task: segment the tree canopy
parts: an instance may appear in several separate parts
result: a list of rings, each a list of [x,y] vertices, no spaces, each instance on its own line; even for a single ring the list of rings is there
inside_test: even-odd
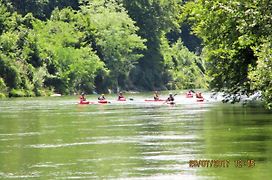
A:
[[[53,0],[28,0],[24,1],[0,0],[0,96],[39,96],[53,92],[65,94],[71,94],[81,92],[106,92],[110,90],[154,90],[210,87],[212,89],[223,90],[233,93],[249,94],[255,91],[261,91],[268,108],[272,108],[271,61],[272,2],[261,0],[251,0],[247,1],[237,0],[218,0],[210,1],[202,0],[192,1],[170,0],[166,1],[158,0],[83,0],[75,1]]]
[[[67,94],[82,92],[92,93],[93,91],[106,92],[110,89],[116,91],[122,89],[127,90],[131,89],[142,90],[157,90],[169,88],[186,88],[205,87],[207,83],[195,83],[196,79],[203,79],[205,75],[201,68],[205,66],[202,60],[187,49],[179,39],[179,35],[181,30],[180,17],[182,2],[175,0],[168,1],[150,0],[143,1],[139,0],[132,1],[120,0],[87,0],[73,1],[53,0],[48,1],[40,0],[36,1],[30,0],[25,1],[1,0],[0,5],[1,16],[0,21],[0,96],[36,96],[43,95],[53,92]]]
[[[211,79],[210,87],[218,89],[227,89],[231,92],[235,93],[240,91],[249,93],[253,91],[260,90],[264,92],[264,96],[268,106],[271,107],[271,81],[269,68],[271,68],[271,48],[270,44],[271,36],[271,23],[272,1],[254,0],[245,1],[239,0],[218,0],[212,1],[201,0],[197,1],[189,1],[183,8],[182,18],[184,22],[188,22],[192,25],[192,29],[195,34],[202,39],[204,48],[203,55],[207,64],[207,69],[208,75]]]

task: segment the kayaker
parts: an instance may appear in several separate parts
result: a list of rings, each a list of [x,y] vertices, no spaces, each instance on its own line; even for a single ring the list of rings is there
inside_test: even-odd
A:
[[[174,97],[172,93],[169,93],[169,96],[166,101],[172,101],[173,102],[174,101]]]
[[[86,101],[85,93],[81,93],[80,99],[81,103],[82,101]]]
[[[122,92],[119,92],[118,99],[119,100],[126,98],[124,97]]]
[[[194,91],[193,90],[189,90],[186,94],[187,99],[188,98],[192,98],[193,96]]]
[[[154,94],[154,100],[159,100],[159,96],[157,91],[155,91]]]
[[[98,100],[106,100],[104,93],[103,95],[102,93],[100,97],[98,97]]]
[[[202,94],[201,93],[201,92],[197,93],[196,94],[196,98],[203,98]]]

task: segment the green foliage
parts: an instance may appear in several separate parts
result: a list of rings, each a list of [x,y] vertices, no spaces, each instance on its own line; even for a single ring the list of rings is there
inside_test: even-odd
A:
[[[81,12],[84,16],[82,17],[85,23],[85,28],[86,36],[94,40],[94,48],[95,48],[108,69],[110,70],[109,77],[111,80],[110,84],[110,88],[114,89],[118,89],[119,85],[121,85],[121,88],[125,88],[128,83],[129,74],[133,68],[138,59],[143,56],[139,52],[144,49],[145,49],[144,40],[135,33],[139,30],[138,29],[123,7],[114,1],[91,1],[82,6],[81,7]]]
[[[35,96],[35,95],[32,91],[23,89],[11,89],[11,91],[9,93],[9,97],[30,97]]]
[[[260,69],[267,66],[270,67],[269,58],[271,55],[271,46],[266,44],[267,39],[271,39],[272,27],[271,29],[272,3],[271,1],[250,0],[248,1],[237,0],[229,1],[224,0],[208,1],[201,0],[188,2],[183,9],[183,17],[184,21],[189,21],[192,25],[194,33],[202,39],[204,43],[203,55],[207,63],[208,75],[212,77],[210,87],[219,89],[226,88],[230,90],[230,92],[235,93],[238,91],[244,91],[249,92],[253,90],[262,90],[268,106],[271,106],[271,85],[269,79],[269,70]],[[267,80],[265,77],[265,73],[268,78]],[[250,66],[252,70],[249,72]]]
[[[2,98],[6,96],[7,92],[7,88],[5,83],[3,79],[1,77],[0,80],[0,98]]]
[[[84,84],[88,84],[89,88],[93,88],[95,74],[97,70],[103,67],[103,64],[91,49],[86,47],[81,47],[81,40],[83,37],[83,33],[75,30],[75,24],[71,23],[71,24],[62,21],[50,20],[45,23],[40,21],[34,22],[34,29],[33,33],[35,33],[40,54],[41,57],[48,67],[48,70],[51,76],[49,76],[47,81],[49,86],[53,86],[56,91],[60,93],[71,93],[77,90],[82,90],[91,91],[91,89],[86,89],[80,85]]]
[[[3,98],[7,97],[6,96],[4,93],[0,93],[0,99]]]
[[[0,35],[6,30],[8,21],[9,21],[10,13],[9,11],[8,13],[7,7],[3,5],[3,4],[2,0],[0,0],[0,15],[1,13],[0,20]]]
[[[10,97],[22,97],[26,96],[26,94],[24,90],[18,89],[12,89],[9,94]]]
[[[137,25],[140,29],[139,31],[139,35],[147,40],[146,44],[147,50],[143,52],[143,58],[141,58],[137,67],[137,68],[132,75],[134,80],[134,84],[140,85],[146,89],[152,90],[154,89],[163,88],[166,82],[165,81],[167,78],[167,69],[165,69],[163,56],[160,50],[161,48],[161,37],[172,30],[173,31],[178,30],[179,24],[179,17],[181,1],[177,0],[160,1],[158,0],[144,0],[146,1],[138,0],[133,1],[127,0],[123,0],[124,5],[128,11],[129,15],[135,20]]]
[[[180,39],[174,44],[170,47],[165,38],[161,41],[165,42],[162,45],[162,52],[164,56],[165,62],[165,66],[166,64],[169,74],[169,81],[167,85],[168,85],[170,89],[185,89],[206,88],[207,86],[207,82],[204,72],[205,74],[204,62],[201,61],[200,57],[197,56],[193,53],[188,50],[183,44]]]
[[[233,71],[234,75],[230,77],[218,76],[212,80],[221,85],[225,83],[231,86],[246,79],[247,75],[247,70],[248,64],[252,64],[257,59],[252,52],[252,46],[257,43],[255,38],[251,31],[247,32],[245,30],[246,26],[249,26],[248,22],[246,24],[240,23],[241,19],[245,20],[248,17],[240,10],[248,10],[250,3],[243,3],[240,1],[230,1],[232,2],[224,1],[200,1],[194,2],[187,3],[184,9],[184,14],[188,13],[190,14],[189,21],[193,22],[193,28],[195,33],[202,38],[205,44],[206,56],[209,62],[210,59],[212,65],[210,67],[211,75],[215,74],[219,75],[215,71],[223,67],[227,71],[226,75],[229,75]],[[218,68],[213,68],[215,62]],[[236,80],[232,78],[237,77]]]
[[[6,54],[10,53],[10,55],[16,55],[13,53],[16,53],[17,47],[17,42],[19,37],[17,36],[19,35],[12,32],[6,32],[1,35],[1,43],[0,41],[1,50]]]
[[[22,17],[16,13],[9,13],[9,16],[6,17],[6,23],[4,23],[5,26],[1,35],[0,36],[0,78],[2,78],[7,88],[6,89],[7,92],[4,94],[8,94],[11,96],[33,96],[33,85],[31,81],[31,75],[33,70],[32,66],[28,64],[23,56],[24,50],[23,48],[25,43],[25,38],[29,31],[29,21],[27,21],[31,19],[31,16]],[[12,89],[16,89],[13,92]],[[21,91],[17,93],[17,90]]]
[[[251,85],[252,89],[257,90],[261,90],[266,104],[267,108],[271,109],[272,107],[272,56],[271,58],[272,51],[272,47],[271,40],[266,42],[257,50],[256,48],[256,53],[258,56],[257,65],[255,68],[251,68],[251,70],[249,74],[249,77],[251,81]]]
[[[8,12],[8,8],[4,5],[10,2],[5,0],[5,3],[1,4],[0,9],[3,15],[0,20],[1,29],[0,48],[0,76],[4,81],[11,96],[32,96],[33,92],[37,95],[43,95],[47,88],[66,94],[81,91],[91,92],[96,88],[94,84],[99,76],[106,81],[102,84],[106,87],[116,88],[120,83],[123,89],[128,81],[128,76],[134,65],[141,56],[139,51],[145,48],[143,40],[136,33],[138,29],[134,24],[123,7],[114,1],[89,1],[78,11],[67,8],[61,10],[57,9],[52,13],[51,18],[45,21],[41,21],[26,13],[30,11],[37,17],[43,19],[47,16],[45,12],[48,1],[29,1],[29,4],[24,4],[20,6],[17,2],[12,2],[14,7],[17,12],[12,13]],[[30,7],[38,7],[35,9],[30,9]],[[25,16],[16,13],[21,13]]]
[[[66,94],[82,91],[88,92],[97,91],[105,91],[109,88],[114,90],[132,88],[150,90],[158,89],[205,88],[208,82],[211,88],[222,89],[226,88],[232,92],[243,91],[247,92],[261,90],[268,108],[272,108],[272,87],[271,83],[272,75],[271,51],[272,29],[272,1],[251,0],[247,1],[237,0],[217,0],[211,1],[201,0],[195,1],[165,0],[82,0],[78,1],[54,0],[28,0],[23,2],[12,0],[0,0],[0,96],[35,96],[45,95],[53,91]],[[193,33],[203,41],[203,49],[200,57],[188,50],[180,39],[185,39],[192,49],[196,50],[196,39],[192,40],[193,36],[180,37],[191,26]]]
[[[17,78],[16,77],[16,71],[14,70],[15,68],[9,64],[9,62],[5,59],[7,58],[2,55],[0,58],[0,75],[1,79],[3,79],[5,84],[9,87],[15,87],[17,83],[16,82]]]
[[[41,90],[44,86],[44,84],[45,78],[48,73],[45,65],[43,66],[38,68],[34,70],[33,75],[33,79],[32,79],[34,87],[34,91],[37,96],[41,96],[42,95]]]

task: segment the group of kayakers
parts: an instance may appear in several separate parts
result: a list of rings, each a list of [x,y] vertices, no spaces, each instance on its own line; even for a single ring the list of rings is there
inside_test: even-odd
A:
[[[86,103],[83,103],[87,101],[85,95],[85,93],[81,93],[80,98],[80,102],[81,104],[85,104]],[[118,96],[118,100],[121,101],[125,101],[126,100],[125,97],[124,97],[122,92],[119,92]],[[105,94],[100,94],[102,95],[98,97],[98,100],[101,101],[105,101],[106,99]]]
[[[161,100],[159,95],[158,91],[155,91],[154,94],[154,101],[160,101],[171,102],[173,103],[175,101],[174,96],[178,95],[176,94],[169,93],[169,95],[166,100]],[[187,99],[189,97],[193,97],[193,94],[194,92],[196,97],[199,101],[199,99],[203,99],[204,100],[203,96],[202,96],[201,92],[197,92],[196,94],[193,90],[191,90],[187,92],[186,95]],[[126,99],[123,94],[123,92],[119,92],[117,100],[120,101],[126,101]],[[80,103],[85,102],[83,101],[87,101],[85,95],[85,93],[82,93],[80,97]],[[100,101],[105,101],[106,99],[105,94],[100,94],[102,95],[98,97],[99,102]]]

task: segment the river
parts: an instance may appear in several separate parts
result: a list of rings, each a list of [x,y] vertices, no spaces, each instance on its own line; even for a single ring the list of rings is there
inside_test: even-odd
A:
[[[272,175],[272,113],[260,107],[244,107],[239,104],[224,104],[210,100],[205,102],[197,102],[193,99],[187,99],[181,95],[176,96],[177,105],[168,105],[162,102],[144,102],[145,97],[152,95],[148,94],[131,94],[132,100],[125,102],[113,101],[109,104],[77,105],[77,97],[60,97],[18,98],[0,100],[0,179],[270,179]],[[86,97],[95,100],[95,96]],[[115,98],[111,95],[110,100]]]

